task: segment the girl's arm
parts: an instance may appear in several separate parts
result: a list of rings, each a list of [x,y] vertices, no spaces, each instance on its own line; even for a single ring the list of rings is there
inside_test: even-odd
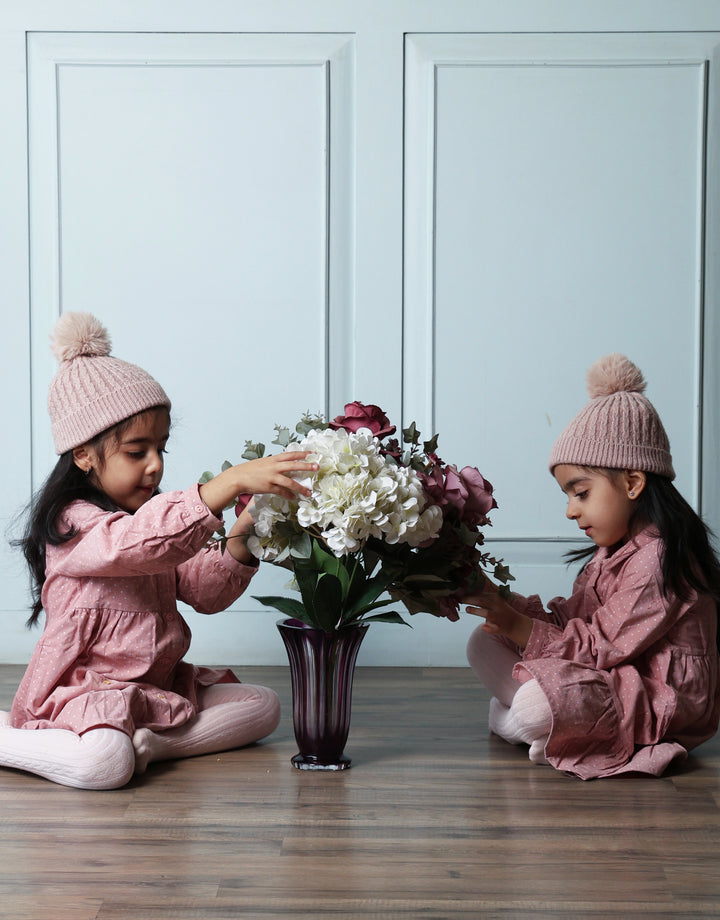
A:
[[[193,486],[184,492],[163,493],[150,499],[132,515],[123,511],[107,512],[87,502],[78,502],[70,506],[63,515],[65,525],[78,531],[77,537],[57,549],[57,573],[78,577],[91,576],[121,576],[158,573],[176,567],[196,554],[222,522],[221,512],[239,494],[265,491],[291,497],[297,493],[308,494],[308,489],[291,479],[285,473],[317,469],[317,464],[302,462],[308,452],[291,452],[234,466],[202,486]],[[238,561],[247,562],[250,558],[242,539],[232,539],[227,546]],[[240,515],[231,532],[235,534],[248,526],[248,515]]]
[[[252,530],[253,521],[246,504],[227,535],[225,551],[234,561],[229,560],[215,547],[198,554],[177,570],[178,596],[202,613],[213,613],[224,609],[245,591],[258,562],[246,548],[245,536]],[[200,497],[219,516],[224,508],[240,495],[272,493],[293,499],[297,494],[310,495],[312,490],[290,478],[291,473],[317,470],[318,464],[303,462],[308,452],[298,451],[262,458],[232,467],[200,486]]]
[[[183,492],[162,493],[149,500],[133,514],[122,511],[108,512],[88,502],[75,502],[66,509],[62,517],[62,524],[78,533],[73,539],[57,547],[48,547],[48,565],[55,573],[75,577],[101,576],[106,577],[120,577],[160,573],[176,567],[197,553],[222,522],[199,497],[199,489],[196,485]]]
[[[240,564],[228,551],[222,552],[217,544],[203,549],[175,570],[177,597],[194,608],[198,613],[211,614],[224,610],[244,593],[257,569],[257,560],[253,560],[254,565]]]

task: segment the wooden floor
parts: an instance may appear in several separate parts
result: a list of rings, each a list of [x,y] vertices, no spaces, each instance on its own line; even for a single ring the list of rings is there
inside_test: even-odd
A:
[[[170,920],[229,918],[438,918],[673,918],[720,917],[720,738],[706,743],[683,765],[661,779],[626,777],[585,783],[529,762],[526,749],[507,745],[486,731],[487,695],[465,669],[358,669],[355,682],[352,727],[347,749],[354,766],[344,773],[304,773],[289,764],[295,748],[290,719],[288,674],[285,668],[249,668],[237,671],[244,680],[272,685],[282,696],[285,718],[268,742],[242,751],[155,765],[122,790],[107,792],[74,791],[19,772],[0,770],[0,916],[6,920]],[[0,666],[0,708],[7,708],[23,669]]]

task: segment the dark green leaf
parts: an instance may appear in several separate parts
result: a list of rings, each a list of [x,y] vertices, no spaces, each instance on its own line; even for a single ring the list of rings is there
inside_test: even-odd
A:
[[[348,599],[351,583],[351,577],[343,561],[338,559],[338,565],[335,573],[341,587],[341,605],[344,607]]]
[[[369,612],[395,603],[395,600],[389,598],[385,600],[376,601],[363,607],[353,611],[352,617],[346,617],[349,619],[359,619],[364,617]]]
[[[297,600],[280,596],[253,596],[253,598],[266,606],[273,607],[285,614],[303,621],[308,622],[307,616],[305,608],[301,602]]]
[[[311,562],[319,572],[328,572],[335,575],[341,561],[333,553],[324,549],[318,540],[313,539],[312,542]]]
[[[434,590],[451,588],[453,583],[448,580],[435,575],[410,575],[402,580],[403,586],[414,590]]]
[[[510,568],[499,563],[495,567],[493,575],[496,579],[504,584],[510,581],[514,581],[515,579],[510,572]]]
[[[420,435],[414,420],[407,429],[402,429],[403,441],[405,443],[413,444],[414,445],[418,443]]]
[[[305,606],[309,613],[314,616],[315,612],[314,606],[316,587],[318,579],[318,572],[304,561],[295,560],[293,566],[293,572]]]
[[[315,591],[313,615],[316,620],[325,631],[331,631],[336,627],[342,612],[342,590],[340,581],[334,575],[323,573],[318,577]]]
[[[438,441],[439,435],[435,434],[429,441],[424,442],[423,449],[426,454],[432,453],[436,453],[438,445]]]
[[[370,622],[372,621],[393,623],[401,625],[411,626],[396,612],[391,611],[379,614],[363,618],[363,622]]]
[[[371,607],[378,597],[386,590],[389,580],[387,576],[382,573],[366,581],[357,595],[353,597],[350,605],[349,612],[352,616],[357,616],[365,609]]]

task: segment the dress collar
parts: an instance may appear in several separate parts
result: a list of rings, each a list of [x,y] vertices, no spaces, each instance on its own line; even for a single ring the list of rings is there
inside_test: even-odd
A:
[[[660,539],[660,535],[658,531],[654,526],[650,526],[641,531],[610,555],[607,547],[599,547],[591,561],[600,565],[608,561],[612,563],[620,562],[624,561],[639,549],[652,542]]]

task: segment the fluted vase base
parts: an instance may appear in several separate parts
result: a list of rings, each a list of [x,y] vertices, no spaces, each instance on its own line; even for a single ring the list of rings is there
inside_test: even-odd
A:
[[[369,626],[363,624],[329,633],[309,626],[297,620],[281,620],[277,624],[288,653],[291,675],[293,710],[293,727],[299,751],[292,759],[293,766],[299,770],[316,771],[340,771],[350,768],[351,760],[344,752],[350,725],[352,687],[357,654]]]
[[[298,753],[290,760],[296,769],[310,771],[339,771],[348,769],[351,765],[351,759],[344,754],[339,756],[336,761],[329,763],[322,763],[316,757],[305,755]]]

